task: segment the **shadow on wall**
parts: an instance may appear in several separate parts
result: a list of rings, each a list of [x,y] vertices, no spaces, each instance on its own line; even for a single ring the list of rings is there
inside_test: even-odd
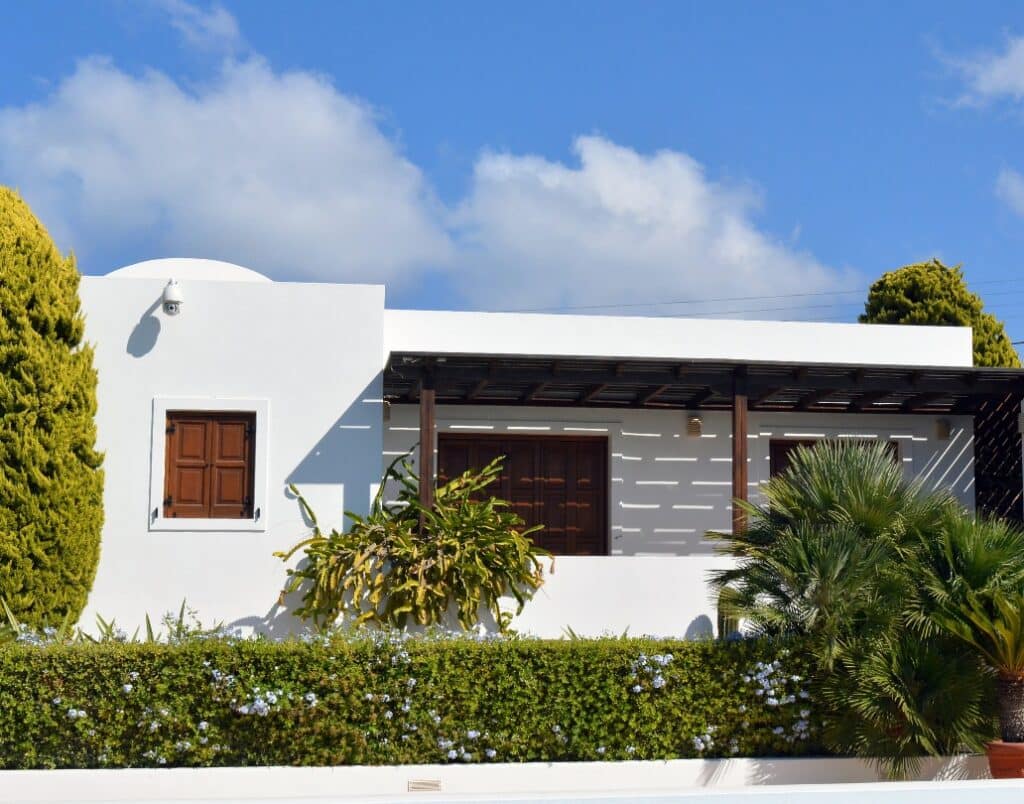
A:
[[[294,484],[309,503],[325,531],[336,525],[347,529],[350,525],[348,518],[340,515],[342,509],[360,513],[368,512],[371,494],[380,478],[382,403],[381,377],[379,373],[353,400],[347,408],[286,477],[279,505],[293,506],[297,516],[302,516],[306,528],[312,529],[313,523],[305,515],[288,486]],[[307,626],[291,614],[301,600],[301,591],[285,596],[263,615],[240,618],[228,625],[276,638],[281,638],[304,631]],[[281,586],[286,583],[286,565],[281,563]],[[281,548],[286,549],[299,540],[302,534],[296,534],[293,540]],[[301,410],[292,410],[290,415],[301,415]]]
[[[127,353],[136,358],[142,357],[149,353],[155,346],[161,330],[161,324],[159,318],[153,314],[161,307],[163,297],[160,297],[144,312],[130,334],[126,346]]]
[[[348,407],[286,478],[286,484],[293,484],[313,503],[310,486],[327,485],[341,488],[342,497],[336,503],[356,513],[368,512],[372,491],[380,480],[381,429],[382,425],[382,374],[378,374],[357,396],[356,400]],[[335,511],[324,511],[327,516],[333,515]],[[347,517],[344,523],[345,528],[350,524]],[[314,511],[319,517],[321,513],[314,507]]]

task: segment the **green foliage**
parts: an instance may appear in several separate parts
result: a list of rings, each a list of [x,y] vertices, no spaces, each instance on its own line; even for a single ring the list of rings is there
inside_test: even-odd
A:
[[[833,751],[883,760],[895,776],[911,768],[920,756],[978,749],[992,731],[994,713],[991,684],[970,647],[925,624],[917,600],[921,577],[918,566],[932,564],[939,535],[966,518],[958,504],[945,493],[925,493],[918,484],[908,482],[884,445],[827,441],[795,451],[790,469],[764,486],[764,506],[746,506],[751,524],[743,534],[713,534],[736,561],[736,568],[716,573],[712,582],[721,589],[723,604],[758,634],[799,636],[804,641],[814,664],[813,679],[828,713],[823,739]]]
[[[1024,685],[1024,532],[1007,522],[964,518],[950,522],[914,556],[912,571],[919,584],[912,602],[912,617],[921,630],[934,630],[973,650],[998,677],[1001,731],[1004,740],[1024,743],[1024,710],[1019,692]]]
[[[96,572],[103,518],[101,456],[95,449],[96,381],[92,349],[83,343],[84,323],[77,294],[79,278],[73,257],[61,257],[43,226],[14,191],[0,186],[0,466],[0,595],[17,617],[36,626],[77,618],[84,606]]]
[[[41,647],[0,645],[0,768],[393,764],[397,763],[559,761],[731,756],[797,755],[818,752],[812,707],[801,682],[807,671],[798,653],[771,641],[671,642],[634,639],[559,641],[425,637],[407,638],[393,632],[362,632],[360,637],[333,635],[298,641],[192,640],[178,645],[102,643]]]
[[[863,323],[971,326],[973,330],[974,363],[979,366],[1002,367],[1021,367],[1020,359],[1004,329],[1003,323],[990,313],[984,312],[982,298],[968,290],[960,266],[948,267],[934,259],[927,262],[909,265],[885,274],[871,286],[865,306],[865,313],[858,318]]]
[[[544,580],[539,557],[549,554],[533,544],[528,536],[540,528],[525,529],[522,519],[508,508],[508,504],[492,497],[482,498],[486,488],[500,475],[500,458],[478,472],[467,472],[436,489],[433,507],[424,508],[419,501],[417,477],[405,461],[401,472],[397,467],[401,458],[390,465],[367,517],[347,513],[353,524],[347,532],[322,533],[311,509],[295,488],[291,488],[314,526],[313,535],[284,553],[275,554],[287,561],[301,549],[305,554],[297,568],[287,570],[290,578],[286,592],[303,590],[302,603],[294,612],[319,627],[331,625],[340,619],[359,625],[368,623],[394,626],[443,624],[453,609],[461,626],[468,629],[478,624],[481,608],[490,611],[499,626],[507,619],[498,604],[503,595],[513,595],[520,610]],[[389,480],[399,484],[396,503],[384,504],[384,491]]]

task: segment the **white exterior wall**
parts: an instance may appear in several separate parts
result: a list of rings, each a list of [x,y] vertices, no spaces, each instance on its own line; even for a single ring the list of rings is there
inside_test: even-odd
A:
[[[105,454],[105,522],[98,573],[82,623],[91,626],[97,613],[131,630],[148,614],[156,622],[167,609],[176,611],[184,598],[208,625],[215,621],[272,632],[296,626],[275,604],[286,566],[271,553],[286,549],[309,532],[296,502],[286,496],[286,485],[294,482],[309,499],[323,524],[338,522],[342,509],[364,511],[380,476],[383,287],[231,281],[180,281],[185,303],[179,316],[164,316],[159,303],[167,277],[155,278],[83,278],[81,286],[87,340],[95,345],[98,376],[98,441]],[[162,498],[162,488],[150,488],[162,470],[150,444],[161,444],[163,408],[251,409],[259,404],[267,411],[256,435],[257,461],[264,454],[265,498],[260,520],[243,531],[205,529],[203,521],[193,519],[188,530],[154,529],[152,500]]]
[[[973,359],[971,328],[951,327],[702,319],[389,310],[385,312],[384,359],[392,352],[435,354],[464,354],[639,359],[754,361],[961,367],[971,366]]]
[[[560,636],[567,626],[580,634],[620,633],[697,636],[710,633],[717,614],[706,580],[708,570],[728,566],[704,537],[706,531],[731,529],[731,413],[702,411],[703,436],[687,437],[684,411],[669,411],[440,405],[437,409],[437,432],[606,435],[609,441],[611,557],[557,557],[554,573],[513,626],[541,636]],[[924,415],[753,413],[749,419],[749,481],[752,502],[758,500],[757,487],[769,478],[769,442],[771,438],[855,437],[898,441],[907,477],[921,477],[930,487],[949,487],[968,507],[973,507],[973,433],[971,417],[951,417],[950,440],[936,441],[936,417]],[[418,440],[418,409],[413,405],[393,405],[384,433],[384,463],[409,450]]]

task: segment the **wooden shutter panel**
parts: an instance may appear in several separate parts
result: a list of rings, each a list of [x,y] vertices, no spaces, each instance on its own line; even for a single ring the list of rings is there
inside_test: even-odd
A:
[[[169,413],[167,418],[164,517],[207,517],[209,510],[209,485],[208,470],[210,421],[204,418],[174,413]]]
[[[253,444],[255,437],[255,417],[245,416],[218,418],[212,428],[210,518],[252,518],[253,479],[252,464]]]
[[[167,418],[164,517],[180,517],[226,519],[252,518],[253,511],[255,415],[246,413],[169,412]]]

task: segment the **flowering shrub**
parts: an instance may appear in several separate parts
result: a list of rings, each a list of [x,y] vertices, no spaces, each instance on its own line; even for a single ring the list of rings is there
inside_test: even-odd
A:
[[[799,655],[769,641],[687,643],[635,639],[552,641],[429,634],[418,638],[386,631],[349,635],[317,635],[289,642],[212,638],[174,643],[10,644],[0,647],[0,768],[370,764],[589,760],[803,754],[817,750],[815,711],[800,681],[808,671]]]

